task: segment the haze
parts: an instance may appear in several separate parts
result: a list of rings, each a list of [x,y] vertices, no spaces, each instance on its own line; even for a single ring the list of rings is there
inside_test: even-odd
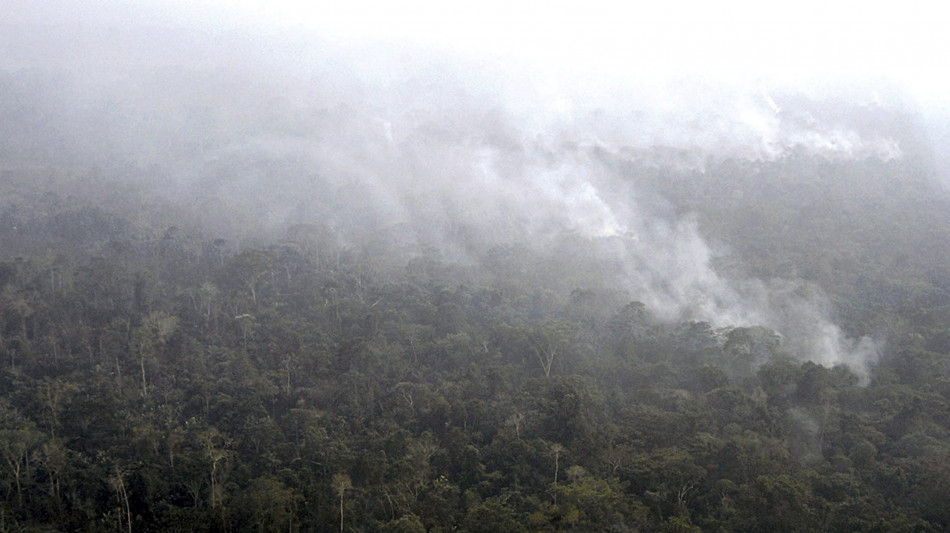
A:
[[[238,15],[247,24],[266,22],[279,26],[301,28],[351,44],[376,42],[393,43],[456,52],[495,62],[520,62],[549,75],[595,74],[635,83],[673,77],[699,77],[728,83],[775,82],[814,89],[815,84],[889,80],[925,99],[946,102],[950,80],[943,67],[950,41],[943,23],[946,14],[936,7],[898,6],[888,3],[834,2],[809,1],[783,4],[737,1],[716,3],[684,1],[643,4],[599,1],[580,4],[531,1],[507,2],[498,0],[459,4],[432,1],[384,2],[366,0],[338,5],[294,1],[260,2],[246,0],[239,2],[207,2],[208,6]]]
[[[0,524],[22,531],[689,531],[950,531],[950,154],[945,18],[939,10],[875,4],[680,2],[639,9],[596,0],[569,6],[535,2],[325,2],[0,0]]]
[[[276,237],[301,224],[325,224],[339,243],[352,247],[385,234],[406,255],[433,248],[446,260],[477,265],[494,246],[525,245],[552,261],[566,233],[586,239],[595,263],[577,271],[598,273],[592,280],[568,270],[556,283],[561,291],[578,282],[623,289],[663,320],[702,319],[720,327],[763,324],[784,333],[802,357],[828,364],[848,363],[864,378],[879,349],[868,338],[848,340],[830,319],[831,309],[822,293],[797,279],[760,280],[720,274],[713,259],[730,253],[728,245],[711,246],[691,213],[672,208],[662,194],[630,177],[622,165],[648,165],[702,173],[709,163],[731,158],[770,162],[801,151],[832,160],[897,160],[909,155],[938,159],[914,118],[921,107],[939,109],[948,84],[939,65],[949,41],[933,13],[868,6],[836,6],[798,3],[775,9],[755,4],[676,3],[642,10],[599,1],[580,8],[527,3],[488,2],[458,8],[434,2],[385,3],[358,2],[332,8],[301,2],[149,2],[142,4],[103,1],[10,4],[1,43],[7,69],[54,90],[29,93],[46,112],[29,115],[30,128],[9,128],[8,156],[25,164],[56,161],[68,168],[148,168],[155,191],[204,227],[249,243]]]

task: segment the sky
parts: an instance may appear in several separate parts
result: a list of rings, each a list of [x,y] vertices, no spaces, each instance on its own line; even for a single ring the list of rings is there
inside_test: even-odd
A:
[[[184,26],[196,24],[210,32],[243,29],[309,34],[326,42],[355,48],[394,45],[478,61],[557,85],[591,79],[590,85],[659,84],[685,77],[743,88],[753,84],[777,85],[803,91],[823,91],[829,86],[884,82],[909,94],[928,107],[950,110],[950,32],[945,31],[950,9],[935,2],[877,2],[804,0],[792,2],[674,0],[661,2],[501,0],[457,1],[431,0],[351,0],[343,3],[320,0],[61,0],[40,3],[28,0],[0,0],[5,19],[0,25],[48,19],[69,25],[82,24],[82,18],[122,26],[124,17],[150,10],[156,22],[177,22]]]
[[[724,2],[685,0],[666,2],[618,2],[614,1],[556,2],[533,0],[484,0],[475,2],[357,0],[341,3],[290,0],[205,0],[198,5],[234,15],[248,23],[302,29],[345,44],[396,43],[522,66],[553,76],[595,75],[622,81],[654,81],[686,76],[705,78],[731,85],[762,81],[809,87],[824,83],[886,82],[898,85],[926,102],[945,102],[950,91],[950,72],[946,68],[950,37],[945,25],[950,9],[931,4],[908,2],[803,1],[781,3],[728,0]],[[178,0],[153,0],[159,6],[195,7],[195,3]]]

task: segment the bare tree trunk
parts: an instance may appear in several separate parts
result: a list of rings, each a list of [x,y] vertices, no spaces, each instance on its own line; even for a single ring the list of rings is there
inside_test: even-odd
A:
[[[145,356],[144,352],[140,352],[140,367],[141,371],[142,391],[143,398],[147,398],[148,396],[146,376],[145,361]]]

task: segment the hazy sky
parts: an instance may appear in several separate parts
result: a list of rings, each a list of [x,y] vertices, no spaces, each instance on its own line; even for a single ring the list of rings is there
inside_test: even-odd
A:
[[[728,82],[773,81],[809,87],[824,82],[883,80],[905,87],[924,100],[946,100],[950,90],[950,73],[946,68],[950,47],[950,34],[946,27],[950,9],[912,2],[803,1],[779,3],[729,0],[722,2],[684,0],[665,2],[621,2],[602,0],[564,3],[535,0],[485,0],[461,3],[436,0],[356,0],[344,3],[300,0],[205,0],[204,5],[236,14],[252,24],[264,22],[313,30],[327,38],[357,44],[392,41],[530,66],[550,75],[598,74],[621,80],[646,81],[688,75]],[[160,6],[195,4],[181,0],[153,0]]]
[[[689,316],[719,325],[763,323],[801,341],[796,349],[822,363],[847,362],[859,370],[876,353],[869,342],[847,340],[828,318],[821,298],[801,297],[781,283],[725,279],[713,268],[713,252],[690,217],[683,218],[604,160],[604,153],[624,162],[631,148],[679,147],[702,153],[775,159],[793,148],[839,157],[888,159],[900,154],[899,130],[858,126],[816,105],[782,115],[770,90],[774,85],[826,97],[843,82],[880,82],[828,99],[855,108],[900,85],[922,100],[950,102],[945,53],[950,48],[941,13],[852,3],[827,5],[810,0],[770,8],[754,2],[636,2],[593,0],[567,5],[539,1],[485,0],[459,7],[459,2],[354,0],[329,7],[322,1],[270,0],[0,0],[0,73],[25,69],[20,93],[43,88],[31,101],[47,114],[11,113],[13,152],[23,158],[63,158],[87,163],[116,160],[154,169],[163,190],[180,205],[200,205],[202,223],[241,235],[278,234],[291,225],[317,222],[346,246],[386,234],[402,249],[439,249],[453,260],[472,260],[496,244],[527,242],[542,248],[564,235],[578,235],[602,244],[604,270],[588,279],[620,287],[664,318]],[[29,75],[33,68],[67,73],[47,78]]]
[[[946,31],[950,10],[936,2],[888,2],[803,0],[794,2],[675,0],[663,2],[618,2],[614,0],[589,0],[569,3],[535,0],[480,0],[474,3],[437,0],[351,0],[343,3],[318,0],[59,0],[41,3],[30,0],[0,0],[4,19],[0,25],[48,20],[75,28],[87,21],[117,27],[149,11],[158,25],[169,21],[227,32],[240,27],[303,30],[329,42],[358,47],[394,43],[464,56],[560,82],[564,78],[587,78],[592,86],[605,80],[622,84],[662,82],[686,76],[729,84],[778,83],[796,89],[821,91],[824,85],[858,81],[883,82],[905,89],[925,103],[950,104],[950,31]]]

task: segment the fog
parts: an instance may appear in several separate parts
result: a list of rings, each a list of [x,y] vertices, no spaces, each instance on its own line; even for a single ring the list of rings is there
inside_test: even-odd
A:
[[[707,8],[681,22],[670,11],[631,15],[629,26],[609,12],[548,12],[536,4],[495,20],[501,4],[459,14],[418,2],[404,12],[369,4],[323,17],[285,2],[268,9],[249,3],[234,11],[212,3],[10,3],[0,39],[0,155],[3,169],[42,168],[81,181],[92,172],[109,180],[132,180],[142,189],[140,199],[166,216],[245,244],[299,236],[302,228],[316,228],[340,247],[376,246],[400,261],[422,254],[478,269],[499,249],[524,249],[559,273],[555,286],[566,291],[579,284],[622,291],[645,304],[658,320],[703,320],[718,328],[763,324],[780,332],[791,355],[827,365],[846,364],[864,379],[880,352],[882,339],[848,339],[833,321],[834,310],[820,288],[800,279],[759,279],[717,271],[715,258],[730,254],[729,245],[711,244],[696,217],[675,207],[628,168],[668,169],[702,173],[711,160],[771,161],[802,152],[832,160],[898,160],[908,156],[936,158],[926,133],[943,131],[926,112],[944,109],[932,78],[933,53],[908,66],[907,55],[937,45],[925,31],[906,47],[870,35],[897,37],[888,14],[872,9],[848,35],[825,36],[838,11],[810,26],[810,15],[755,11],[740,23]],[[524,34],[530,26],[548,28],[544,34]],[[762,25],[737,30],[745,22]],[[89,197],[106,196],[88,188]]]

